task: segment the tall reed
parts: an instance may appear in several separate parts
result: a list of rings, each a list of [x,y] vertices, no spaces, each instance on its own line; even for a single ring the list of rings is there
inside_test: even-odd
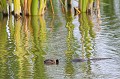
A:
[[[88,13],[91,13],[92,12],[93,4],[94,0],[79,0],[79,7],[81,12],[86,13],[84,12]]]
[[[7,13],[7,4],[6,0],[2,0],[0,1],[1,5],[1,9],[4,14]]]
[[[88,1],[90,0],[79,0],[79,7],[81,12],[87,12]]]
[[[16,16],[20,16],[21,11],[20,0],[14,0],[14,12]]]
[[[38,5],[40,5],[39,10],[39,15],[43,15],[44,13],[44,12],[46,5],[46,0],[40,0],[40,4]]]
[[[31,10],[31,14],[34,15],[38,15],[38,0],[32,0]]]
[[[32,5],[31,11],[32,15],[43,15],[44,14],[44,10],[46,6],[46,0],[39,0],[41,1],[36,0],[32,0],[32,4],[31,7]]]
[[[29,0],[27,3],[28,10],[28,14],[31,15],[31,8],[32,0]]]

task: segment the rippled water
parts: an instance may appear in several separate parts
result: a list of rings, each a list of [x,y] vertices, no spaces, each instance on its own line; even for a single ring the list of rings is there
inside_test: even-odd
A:
[[[101,18],[98,18],[91,16],[84,14],[73,16],[73,15],[72,11],[68,9],[65,13],[64,8],[62,8],[63,13],[59,10],[60,6],[55,8],[56,15],[52,16],[52,14],[50,13],[46,13],[45,17],[35,16],[27,18],[22,18],[18,20],[15,20],[14,17],[10,16],[9,18],[0,19],[0,79],[119,79],[120,77],[120,42],[120,0],[105,0],[101,1]],[[94,61],[90,60],[91,61],[82,62],[74,63],[76,62],[71,62],[72,59],[77,58],[98,58],[113,58],[111,59],[98,61]],[[44,60],[50,58],[55,59],[59,59],[59,64],[57,65],[46,65],[44,64]]]

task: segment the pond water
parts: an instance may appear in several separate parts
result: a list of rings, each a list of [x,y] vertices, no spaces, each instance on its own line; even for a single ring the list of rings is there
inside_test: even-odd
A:
[[[73,11],[73,9],[67,9],[65,12],[65,7],[61,9],[60,5],[56,5],[55,9],[55,15],[53,16],[51,12],[46,12],[45,17],[39,16],[35,16],[27,17],[19,19],[15,19],[13,16],[7,17],[9,18],[0,19],[0,79],[120,79],[120,24],[120,0],[101,0],[100,15],[101,17],[94,15],[92,16],[84,14],[74,16]],[[76,62],[71,62],[71,60],[77,58],[81,58],[85,59],[94,58],[112,58],[112,59],[96,61],[89,60],[91,61],[82,62],[74,63]],[[49,58],[54,59],[59,59],[59,64],[57,65],[46,65],[44,64],[44,60]],[[58,2],[56,1],[56,3],[60,3]],[[77,3],[73,4],[76,5]]]

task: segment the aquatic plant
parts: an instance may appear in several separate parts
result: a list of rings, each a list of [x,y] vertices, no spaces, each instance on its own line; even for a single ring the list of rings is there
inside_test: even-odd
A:
[[[14,12],[15,16],[20,16],[21,11],[20,0],[14,0]]]
[[[3,14],[6,14],[7,12],[7,5],[6,0],[1,0],[0,2],[0,6]]]
[[[32,2],[31,7],[32,5],[31,11],[32,15],[43,15],[44,14],[44,10],[46,6],[46,0],[42,0],[38,1],[39,0],[33,0],[35,1],[32,0]],[[38,3],[39,3],[39,4],[38,5]]]
[[[43,15],[44,14],[44,10],[46,6],[46,0],[40,0],[39,4],[40,2],[39,6],[40,4],[39,11],[39,15]]]
[[[35,1],[32,0],[31,11],[32,15],[37,15],[38,13],[38,0],[33,0]]]
[[[95,1],[91,0],[79,0],[79,7],[81,12],[84,12],[91,13],[93,5],[93,2]]]
[[[12,0],[14,1],[10,0],[6,1],[8,0],[1,0],[0,3],[0,12],[3,12],[3,14],[8,13],[6,14],[10,14],[11,11],[10,8],[12,8],[11,4],[15,5],[14,6],[14,9],[13,14],[18,17],[19,15],[20,17],[23,13],[23,15],[28,15],[26,16],[31,15],[43,15],[45,12],[47,4],[48,5],[50,5],[51,5],[50,10],[51,8],[53,15],[55,12],[55,8],[61,5],[65,7],[63,8],[72,7],[72,0],[62,0],[56,1],[58,0],[28,0],[30,1],[26,0]],[[78,0],[78,4],[79,3],[77,11],[80,13],[82,12],[85,13],[92,13],[92,10],[94,1],[98,2],[96,4],[100,2],[98,1],[100,0]],[[96,5],[96,9],[97,8],[99,7],[99,3],[97,7]],[[49,6],[48,6],[47,11],[49,8]],[[79,9],[80,11],[80,12],[78,11]],[[7,12],[10,11],[9,13]],[[8,8],[9,5],[9,9]]]

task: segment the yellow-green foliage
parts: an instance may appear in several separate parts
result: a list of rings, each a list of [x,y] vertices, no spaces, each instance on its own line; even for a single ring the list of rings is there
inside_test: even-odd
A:
[[[0,6],[1,10],[5,13],[7,12],[7,7],[6,0],[1,0],[0,2]]]
[[[22,9],[26,8],[26,12],[30,15],[43,15],[45,13],[45,9],[47,0],[14,0],[14,9],[15,15],[20,15],[21,11],[21,9],[24,10]],[[79,0],[79,7],[81,12],[87,12],[87,10],[92,8],[92,5],[94,0]],[[0,0],[0,11],[5,12],[7,12],[7,0]],[[65,6],[65,3],[70,4],[71,4],[71,1],[73,0],[60,0]],[[53,9],[53,7],[56,8],[57,7],[56,3],[55,6],[54,3],[58,0],[51,0],[53,4],[53,5],[51,4]],[[25,6],[24,1],[26,1],[27,2],[26,7]],[[11,1],[13,0],[8,0],[9,3],[13,2]]]
[[[32,4],[31,7],[32,5],[31,11],[32,15],[38,15],[38,0],[32,0]]]
[[[14,0],[14,11],[16,15],[20,15],[21,11],[20,0]]]
[[[32,0],[32,4],[31,7],[32,5],[32,10],[31,11],[32,15],[40,15],[44,14],[44,10],[46,6],[46,0],[40,0],[40,2],[37,0],[33,0],[35,1]],[[38,5],[38,3],[39,3],[39,4]],[[39,6],[40,6],[40,7],[39,8]]]
[[[27,3],[28,10],[28,14],[31,15],[31,8],[32,0],[29,0]]]
[[[81,12],[87,12],[88,9],[91,9],[93,2],[93,0],[79,0],[79,7]]]
[[[40,3],[39,14],[40,15],[44,14],[44,10],[46,6],[46,0],[40,0]]]
[[[80,11],[82,12],[86,12],[87,11],[88,1],[90,0],[79,0]]]
[[[1,0],[0,2],[0,12],[2,7],[1,4]]]

